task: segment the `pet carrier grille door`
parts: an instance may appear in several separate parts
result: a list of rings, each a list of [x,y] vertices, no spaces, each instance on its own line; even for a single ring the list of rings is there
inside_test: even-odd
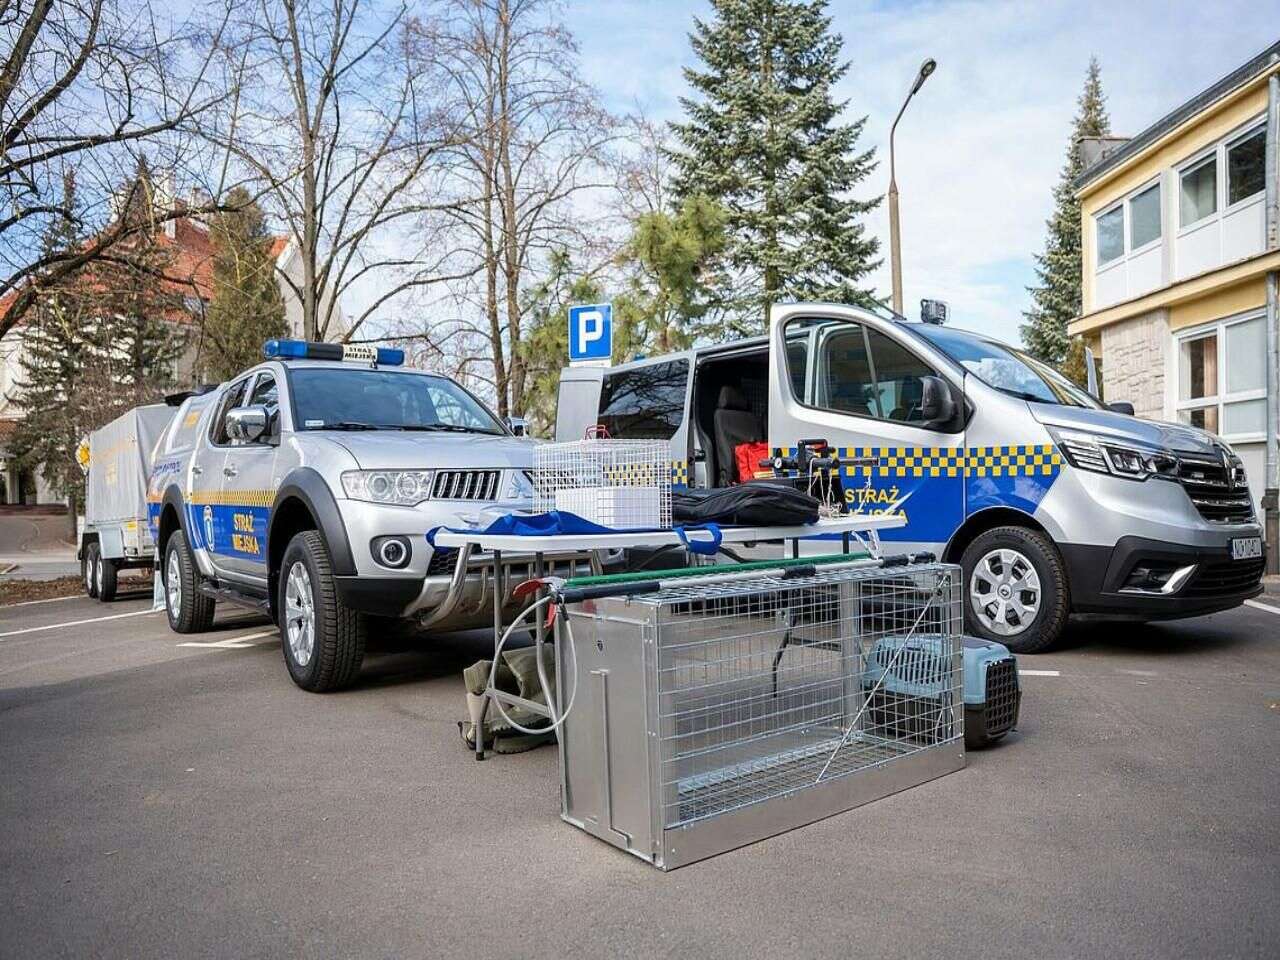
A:
[[[588,601],[567,610],[580,686],[561,735],[563,819],[668,870],[851,808],[963,767],[963,722],[960,569],[952,565],[926,564],[891,568],[840,566],[800,577],[710,578],[631,597]]]

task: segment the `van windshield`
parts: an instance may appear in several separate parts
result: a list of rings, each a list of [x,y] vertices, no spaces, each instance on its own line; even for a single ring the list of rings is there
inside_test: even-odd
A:
[[[988,385],[1007,394],[1029,401],[1087,408],[1104,409],[1101,403],[1055,370],[1022,351],[970,333],[935,325],[911,323],[902,326],[943,352],[969,372]]]
[[[290,382],[296,427],[301,430],[408,430],[476,433],[505,435],[507,431],[470,393],[451,380],[437,376],[364,369],[311,367],[290,370]]]

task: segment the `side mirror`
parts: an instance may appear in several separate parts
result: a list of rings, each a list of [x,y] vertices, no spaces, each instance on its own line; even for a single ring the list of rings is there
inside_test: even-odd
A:
[[[267,432],[270,418],[266,407],[262,405],[251,405],[228,410],[226,425],[227,434],[231,439],[245,443],[253,443],[259,441]]]
[[[1121,401],[1107,403],[1107,408],[1111,411],[1126,415],[1135,416],[1135,408],[1131,402]]]
[[[505,423],[514,435],[522,437],[527,435],[527,420],[522,417],[515,417],[509,416],[505,418]]]
[[[945,424],[953,419],[955,412],[955,404],[949,386],[942,378],[935,376],[926,376],[921,378],[922,391],[921,414],[924,427],[937,427]]]

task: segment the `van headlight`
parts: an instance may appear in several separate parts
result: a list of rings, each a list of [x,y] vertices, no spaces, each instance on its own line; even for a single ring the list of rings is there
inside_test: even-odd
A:
[[[384,504],[412,506],[430,498],[432,488],[433,472],[428,470],[357,470],[342,472],[341,479],[344,491],[349,499]]]
[[[1150,477],[1177,479],[1179,464],[1178,458],[1170,450],[1129,441],[1118,441],[1110,437],[1073,429],[1049,427],[1049,431],[1068,463],[1077,468],[1137,480],[1144,480]]]

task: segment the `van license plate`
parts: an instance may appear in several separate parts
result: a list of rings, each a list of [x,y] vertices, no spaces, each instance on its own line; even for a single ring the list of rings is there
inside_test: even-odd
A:
[[[1239,560],[1260,558],[1262,554],[1262,543],[1260,537],[1252,537],[1248,538],[1239,538],[1231,540],[1231,547],[1232,559]]]

